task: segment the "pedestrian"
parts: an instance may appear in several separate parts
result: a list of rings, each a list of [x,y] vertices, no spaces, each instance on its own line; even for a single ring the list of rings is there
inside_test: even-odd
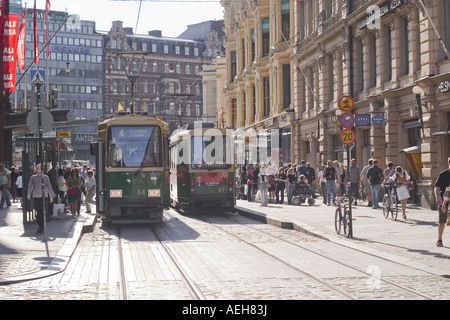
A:
[[[266,170],[267,170],[267,175],[269,183],[269,189],[268,187],[269,197],[269,203],[273,203],[275,202],[276,184],[276,178],[277,170],[274,164],[273,166],[268,166]]]
[[[17,187],[16,182],[18,177],[18,173],[15,167],[13,166],[11,166],[10,171],[11,171],[10,176],[11,174],[11,183],[10,192],[13,199],[13,202],[16,202],[17,194]]]
[[[439,217],[438,234],[437,247],[443,247],[442,237],[446,222],[448,210],[449,210],[449,202],[447,198],[445,203],[444,200],[444,196],[447,190],[450,186],[450,157],[448,157],[448,169],[444,170],[439,174],[435,183],[434,189],[435,195],[438,205]]]
[[[293,167],[292,167],[287,171],[286,190],[288,202],[289,206],[291,203],[292,195],[295,188],[296,178],[295,171]]]
[[[315,181],[316,177],[314,168],[312,168],[310,162],[307,162],[306,164],[307,170],[307,174],[305,175],[307,179],[307,181],[311,188],[313,188],[313,182]]]
[[[67,187],[66,180],[64,177],[64,170],[61,168],[59,168],[58,171],[58,192],[60,200],[61,203],[65,204],[66,202],[66,197]]]
[[[22,206],[23,188],[23,181],[22,172],[21,169],[18,173],[18,176],[16,182],[17,197],[19,198],[20,204]]]
[[[0,190],[1,194],[0,209],[3,209],[4,204],[6,200],[6,202],[8,209],[11,205],[11,203],[9,198],[7,194],[9,187],[10,189],[11,183],[11,171],[6,168],[4,164],[5,163],[0,163],[0,181],[1,185]]]
[[[252,202],[254,201],[253,194],[253,185],[254,183],[253,178],[253,174],[255,170],[255,168],[250,164],[248,164],[246,168],[247,187],[247,198],[248,202]]]
[[[306,161],[304,160],[302,160],[301,163],[302,164],[298,167],[297,168],[296,174],[299,180],[300,175],[305,175],[306,177],[308,170],[308,169],[306,165]]]
[[[367,179],[367,174],[370,168],[372,168],[373,164],[373,160],[372,158],[368,160],[368,164],[361,170],[360,182],[362,183],[364,189],[364,193],[366,196],[368,203],[368,207],[372,206],[372,198],[370,182]]]
[[[284,202],[284,193],[286,185],[287,176],[283,167],[280,167],[277,174],[276,179],[276,199],[275,203],[283,204]],[[281,196],[280,198],[280,194],[281,192]]]
[[[393,167],[393,163],[390,161],[389,160],[387,167],[384,171],[383,173],[384,175],[384,182],[383,180],[384,192],[387,195],[390,189],[391,188],[392,188],[394,181],[388,182],[388,181],[392,175],[396,173],[395,169]]]
[[[263,206],[267,206],[268,204],[268,193],[267,195],[268,189],[268,184],[269,186],[267,171],[266,167],[264,165],[260,167],[260,172],[258,175],[258,184],[261,197],[261,205]]]
[[[339,164],[340,173],[339,178],[339,188],[340,196],[343,196],[348,193],[347,192],[346,188],[345,179],[346,171],[343,164]]]
[[[352,158],[354,159],[351,159],[351,164],[349,169],[347,170],[345,180],[346,183],[350,182],[350,184],[349,195],[355,200],[354,205],[357,205],[357,201],[359,198],[359,194],[360,178],[361,172],[360,168],[356,165],[356,159]]]
[[[383,170],[379,167],[378,166],[378,161],[375,159],[373,159],[372,164],[373,164],[372,168],[369,169],[367,175],[367,179],[369,180],[372,193],[372,208],[374,209],[378,209],[379,207],[378,202],[379,204],[379,194],[381,189],[381,185],[383,178]]]
[[[91,209],[90,204],[95,204],[95,201],[93,201],[93,197],[95,196],[96,188],[96,182],[94,177],[93,176],[93,172],[89,169],[86,174],[85,191],[86,189],[86,197],[85,201],[86,205],[86,211],[87,213],[91,213]]]
[[[318,177],[319,179],[321,196],[323,197],[323,203],[326,204],[327,204],[327,193],[326,180],[324,177],[326,165],[325,161],[324,163],[322,163],[321,167],[318,173]]]
[[[79,215],[78,202],[80,192],[79,189],[81,185],[81,178],[78,173],[78,170],[74,167],[71,172],[71,174],[67,179],[66,181],[68,190],[67,192],[68,196],[68,201],[70,205],[72,216],[75,217],[75,215]]]
[[[28,185],[27,194],[27,199],[31,201],[31,194],[33,194],[33,198],[34,208],[36,211],[36,219],[38,226],[37,233],[42,233],[44,228],[44,206],[47,202],[47,200],[51,203],[53,202],[54,194],[50,181],[49,177],[41,172],[41,166],[39,163],[35,168],[35,174],[31,177]],[[42,192],[44,188],[44,195]]]
[[[385,181],[391,186],[395,181],[397,185],[396,188],[398,200],[401,201],[402,212],[402,216],[405,221],[407,219],[406,214],[406,208],[407,200],[409,197],[409,192],[407,187],[410,181],[410,176],[401,166],[397,166],[394,170],[393,174]]]
[[[338,177],[336,172],[336,168],[331,160],[327,160],[327,167],[325,168],[325,172],[324,176],[326,180],[327,192],[327,205],[330,206],[331,202],[331,198],[333,198],[333,203],[335,203],[336,197],[336,181],[338,181]]]

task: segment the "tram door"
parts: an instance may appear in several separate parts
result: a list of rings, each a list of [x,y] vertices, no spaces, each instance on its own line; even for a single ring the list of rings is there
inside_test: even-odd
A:
[[[96,169],[96,181],[97,179],[96,188],[96,207],[97,213],[104,213],[105,209],[105,196],[104,189],[105,167],[105,142],[96,142],[91,144],[91,155],[95,155]]]

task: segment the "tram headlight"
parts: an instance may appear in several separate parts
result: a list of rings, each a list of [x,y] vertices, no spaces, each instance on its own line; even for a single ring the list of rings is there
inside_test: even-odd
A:
[[[148,189],[148,197],[160,197],[160,190],[158,189]]]
[[[121,190],[113,189],[115,190],[110,190],[110,198],[122,198],[122,190]]]

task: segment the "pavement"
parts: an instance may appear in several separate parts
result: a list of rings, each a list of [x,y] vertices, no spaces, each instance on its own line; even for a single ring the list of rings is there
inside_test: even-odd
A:
[[[397,222],[383,217],[382,209],[375,210],[367,206],[367,202],[358,202],[359,206],[352,206],[353,220],[353,237],[349,238],[336,234],[334,227],[334,216],[336,207],[323,204],[320,196],[314,205],[303,204],[299,206],[269,203],[268,207],[262,207],[259,203],[237,200],[236,210],[242,215],[282,228],[295,230],[348,247],[435,274],[441,276],[450,277],[450,230],[444,230],[444,247],[436,248],[438,212],[411,205],[407,206],[407,220],[403,221],[400,211]],[[86,213],[82,204],[80,217],[74,219],[67,211],[57,219],[52,219],[47,222],[47,239],[44,239],[44,234],[37,234],[37,221],[23,221],[22,211],[18,203],[13,203],[10,208],[0,210],[0,285],[4,285],[47,277],[64,271],[84,232],[92,231],[97,220],[97,215]]]
[[[408,204],[406,210],[407,219],[403,220],[400,207],[397,220],[387,219],[383,216],[382,208],[374,209],[367,207],[368,203],[359,201],[357,206],[352,206],[353,238],[344,237],[342,230],[340,236],[336,233],[334,223],[335,212],[337,207],[333,205],[329,206],[322,203],[322,198],[318,196],[314,205],[310,206],[306,204],[295,206],[284,204],[275,204],[271,203],[266,207],[261,206],[260,203],[243,200],[237,200],[236,208],[239,214],[282,228],[295,230],[376,256],[410,266],[441,276],[450,277],[450,230],[446,227],[443,237],[444,247],[436,247],[438,224],[438,211],[424,208]]]
[[[46,235],[37,233],[38,226],[35,220],[27,217],[25,223],[20,203],[12,203],[10,208],[0,209],[0,285],[4,285],[37,279],[53,275],[64,271],[83,233],[93,230],[97,219],[95,214],[87,214],[83,204],[81,207],[80,217],[76,218],[66,211],[59,218],[47,220],[46,229]]]

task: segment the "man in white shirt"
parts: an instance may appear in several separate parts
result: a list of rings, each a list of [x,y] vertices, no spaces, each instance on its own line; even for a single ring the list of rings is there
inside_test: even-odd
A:
[[[96,182],[94,176],[93,178],[93,173],[90,169],[88,172],[87,170],[87,177],[85,183],[86,197],[85,201],[86,207],[86,211],[87,213],[91,213],[91,209],[90,204],[94,204],[96,203],[93,199],[95,195],[96,191]]]
[[[321,167],[321,169],[318,173],[318,175],[320,186],[321,193],[323,197],[323,203],[326,204],[327,204],[327,193],[326,180],[324,177],[324,173],[326,166],[324,162]]]

